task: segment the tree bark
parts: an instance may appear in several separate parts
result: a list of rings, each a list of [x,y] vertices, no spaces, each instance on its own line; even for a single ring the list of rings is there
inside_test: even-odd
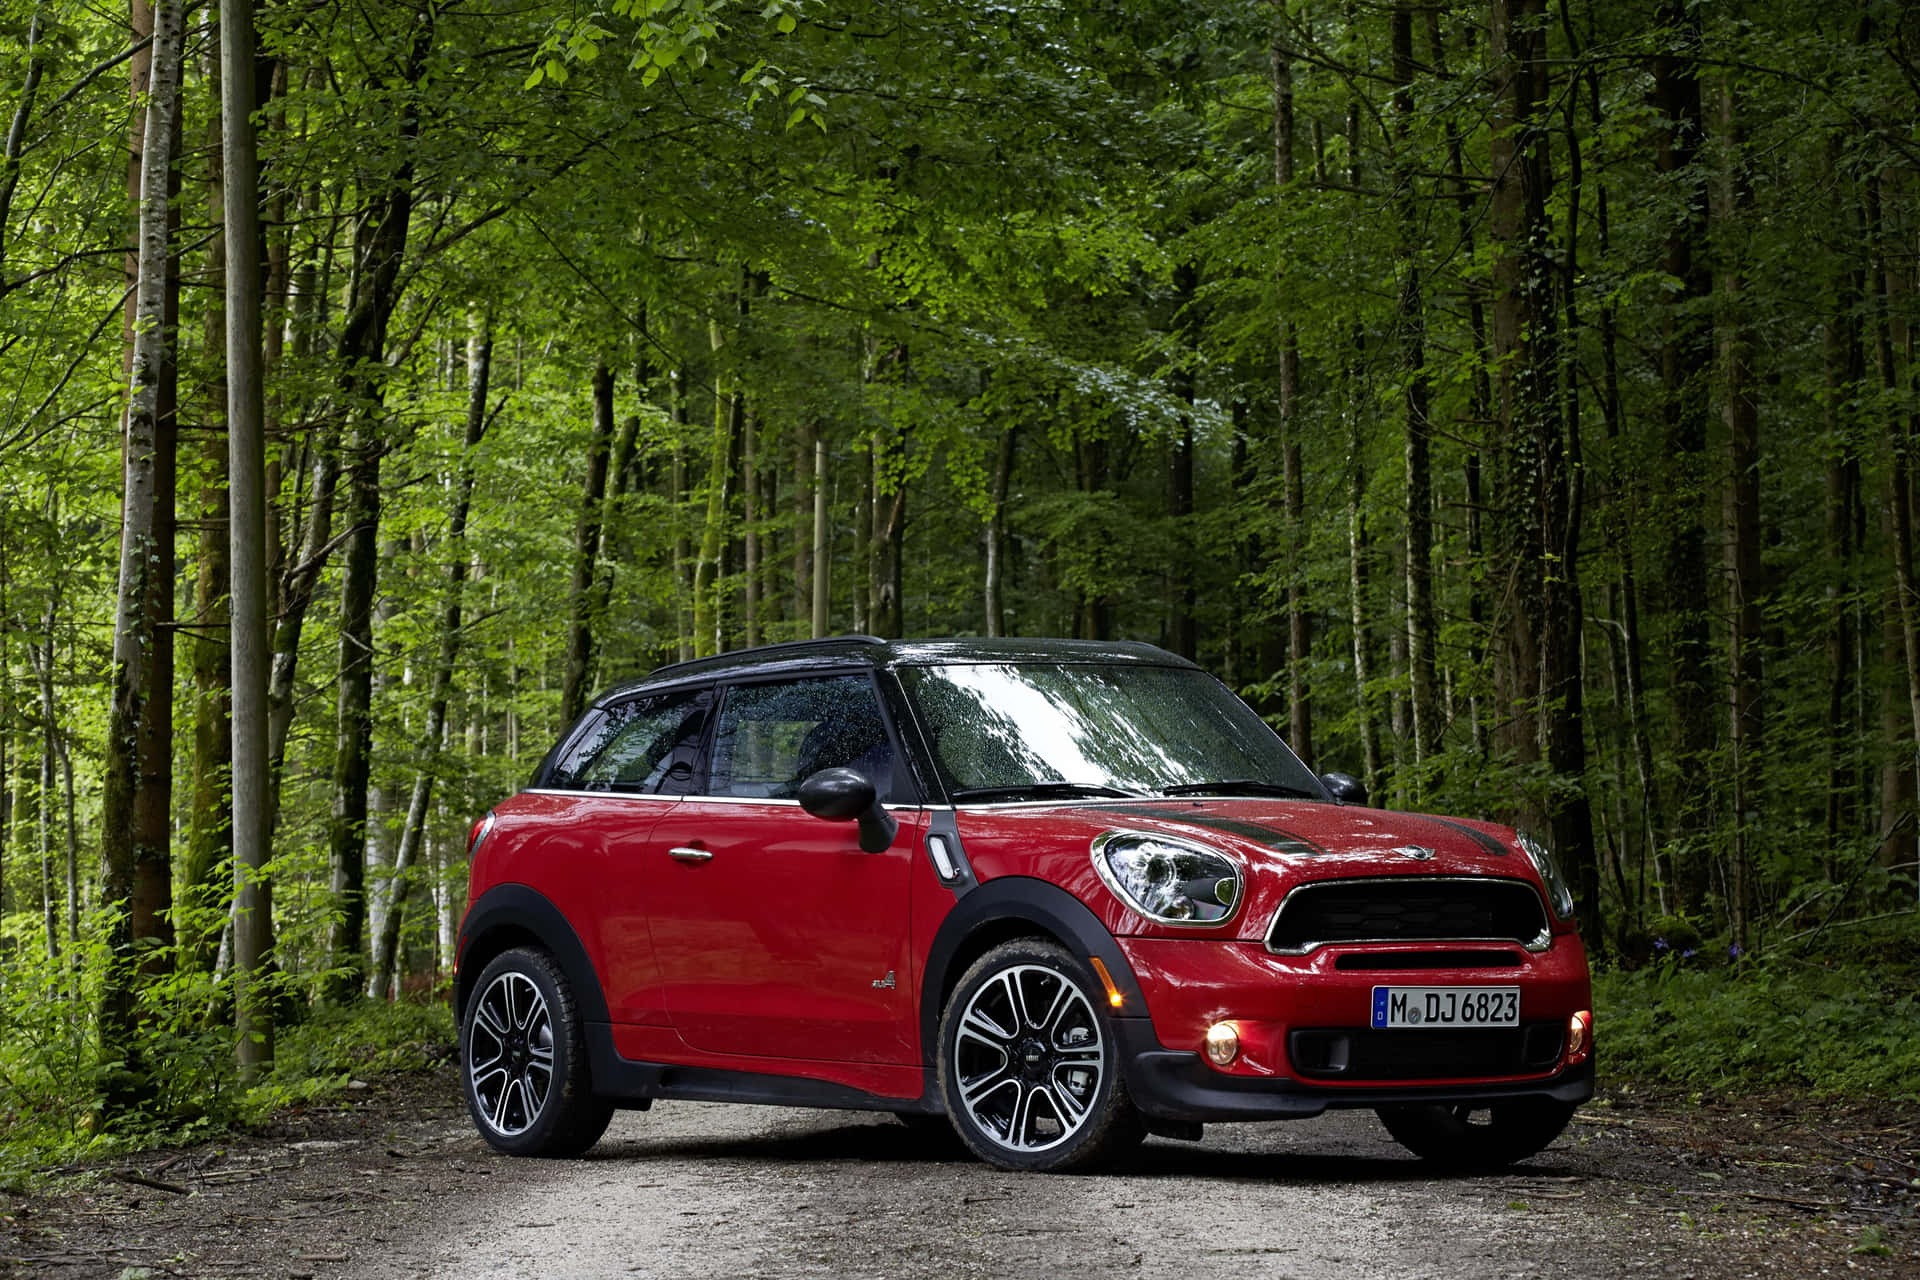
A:
[[[268,745],[269,622],[267,613],[265,447],[258,215],[259,190],[253,113],[256,96],[252,0],[221,0],[221,36],[225,265],[231,651],[231,839],[235,887],[233,942],[237,1060],[243,1081],[254,1082],[274,1060],[270,975],[273,951],[271,885],[266,873],[271,832],[271,766]]]
[[[212,882],[212,872],[231,852],[230,764],[232,683],[229,614],[228,444],[225,438],[226,364],[224,360],[208,372],[204,423],[211,436],[206,450],[195,590],[195,625],[191,640],[194,726],[188,835],[180,878],[184,897],[202,912],[195,935],[182,938],[182,963],[210,973],[224,925],[211,909],[225,896]],[[224,247],[222,232],[216,229],[207,249],[204,343],[208,352],[225,350]],[[219,228],[225,219],[221,120],[216,116],[208,121],[209,219]],[[219,49],[211,49],[206,56],[210,81],[219,90]]]
[[[159,578],[171,570],[171,549],[161,546],[163,420],[172,412],[166,396],[170,333],[167,324],[171,143],[179,93],[184,19],[182,0],[163,0],[152,16],[153,45],[140,156],[138,250],[124,456],[123,511],[110,685],[112,696],[102,784],[102,903],[111,910],[107,939],[110,961],[103,983],[99,1035],[103,1059],[127,1064],[104,1088],[109,1106],[131,1105],[148,1093],[136,1029],[141,963],[166,941],[160,884],[168,884],[165,844],[156,849],[147,842],[152,803],[141,795],[155,717],[172,692],[159,679],[155,609]]]
[[[1312,648],[1311,615],[1306,601],[1305,560],[1306,527],[1299,405],[1300,361],[1296,326],[1283,304],[1278,319],[1277,423],[1282,471],[1286,573],[1287,669],[1289,745],[1304,761],[1314,760],[1312,710],[1308,667]],[[1276,36],[1270,44],[1269,61],[1274,105],[1273,140],[1275,186],[1284,200],[1294,183],[1297,136],[1291,48]],[[1262,671],[1262,679],[1271,678],[1271,672]]]
[[[593,421],[579,518],[576,527],[571,588],[569,595],[569,625],[561,704],[563,722],[570,724],[584,711],[593,656],[593,633],[597,619],[593,608],[598,557],[604,522],[610,451],[614,428],[613,374],[604,362],[596,367],[592,381]]]
[[[1754,340],[1746,296],[1746,279],[1735,250],[1721,274],[1718,347],[1723,384],[1728,468],[1723,502],[1726,551],[1728,737],[1732,794],[1729,915],[1733,942],[1744,951],[1753,942],[1751,918],[1755,902],[1752,811],[1760,788],[1762,657],[1759,413],[1752,393]],[[1752,191],[1744,170],[1744,138],[1733,85],[1723,80],[1719,94],[1719,126],[1732,165],[1719,203],[1725,241],[1736,241],[1751,213]]]
[[[1416,764],[1437,750],[1439,731],[1435,690],[1432,509],[1430,391],[1425,352],[1424,286],[1418,254],[1421,234],[1413,158],[1411,89],[1414,75],[1411,8],[1406,0],[1396,0],[1390,19],[1394,93],[1390,105],[1394,151],[1393,191],[1397,225],[1400,284],[1396,319],[1402,374],[1406,378],[1404,448],[1405,480],[1406,636],[1412,752]],[[1416,770],[1413,791],[1416,801],[1420,790]]]
[[[989,520],[983,536],[985,554],[983,604],[985,631],[989,637],[1002,637],[1008,634],[1004,586],[1006,530],[1006,510],[1015,455],[1019,426],[1017,419],[1002,432],[997,451],[991,484]]]
[[[813,443],[812,572],[811,633],[814,638],[822,638],[830,633],[831,570],[832,566],[829,520],[829,467],[826,440],[815,430]]]
[[[1698,159],[1705,133],[1698,65],[1703,41],[1699,9],[1678,0],[1662,0],[1656,18],[1668,46],[1653,58],[1652,108],[1658,120],[1654,164],[1671,201],[1683,211],[1669,225],[1661,266],[1674,288],[1663,309],[1659,353],[1665,513],[1665,603],[1670,635],[1670,697],[1673,709],[1673,764],[1681,780],[1672,817],[1683,848],[1705,833],[1709,790],[1692,782],[1704,773],[1713,742],[1704,507],[1707,424],[1710,411],[1708,381],[1714,336],[1705,309],[1713,289],[1705,254],[1707,205]],[[1682,909],[1696,908],[1705,897],[1708,881],[1705,852],[1694,850],[1676,864]]]

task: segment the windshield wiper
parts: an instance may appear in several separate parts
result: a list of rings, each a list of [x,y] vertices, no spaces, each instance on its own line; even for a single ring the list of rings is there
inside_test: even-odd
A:
[[[1233,779],[1172,785],[1161,789],[1160,794],[1169,796],[1228,795],[1248,794],[1317,800],[1324,798],[1319,794],[1294,786],[1253,779]]]
[[[982,799],[988,796],[1031,799],[1090,797],[1139,798],[1146,793],[1118,788],[1103,784],[1062,781],[1046,781],[1037,783],[959,789],[950,793],[952,800]]]

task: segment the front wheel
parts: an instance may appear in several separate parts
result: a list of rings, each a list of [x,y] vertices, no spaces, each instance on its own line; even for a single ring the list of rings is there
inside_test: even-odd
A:
[[[573,1156],[588,1150],[606,1130],[613,1111],[611,1104],[593,1096],[582,1023],[566,978],[548,953],[530,948],[517,948],[500,954],[482,970],[467,1005],[460,1036],[462,1076],[468,1108],[482,1137],[496,1149],[512,1155]]]
[[[1081,962],[1055,943],[1019,938],[991,949],[967,970],[944,1009],[940,1023],[938,1075],[946,1109],[960,1138],[978,1158],[1009,1170],[1058,1171],[1089,1166],[1139,1143],[1146,1130],[1121,1081],[1118,1045],[1095,994],[1100,990]]]
[[[1420,1159],[1450,1172],[1493,1172],[1538,1153],[1554,1141],[1568,1125],[1576,1105],[1545,1099],[1523,1099],[1476,1108],[1468,1104],[1379,1108],[1378,1115],[1391,1136]]]

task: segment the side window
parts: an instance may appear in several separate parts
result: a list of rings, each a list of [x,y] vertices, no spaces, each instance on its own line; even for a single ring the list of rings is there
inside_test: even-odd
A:
[[[712,795],[751,798],[793,798],[803,780],[824,768],[852,767],[871,779],[882,802],[893,799],[894,754],[871,680],[864,676],[841,676],[732,687],[727,692],[716,727],[707,791]]]
[[[608,708],[606,716],[556,768],[550,785],[567,789],[677,795],[689,791],[711,693],[707,689],[631,699]]]

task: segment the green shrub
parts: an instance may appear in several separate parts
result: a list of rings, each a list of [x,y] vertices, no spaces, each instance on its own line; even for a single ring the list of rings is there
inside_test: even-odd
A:
[[[1910,1101],[1920,1099],[1920,990],[1911,971],[1844,961],[1824,966],[1786,959],[1734,968],[1689,968],[1672,962],[1636,971],[1595,975],[1596,1039],[1604,1077],[1722,1091],[1758,1086],[1804,1087],[1821,1094]]]

